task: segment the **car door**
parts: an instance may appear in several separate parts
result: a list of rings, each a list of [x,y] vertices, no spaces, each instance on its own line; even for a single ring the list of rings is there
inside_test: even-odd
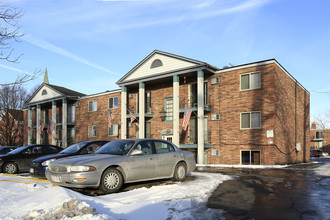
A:
[[[157,176],[160,177],[168,177],[172,175],[176,165],[180,159],[180,155],[176,152],[174,148],[170,143],[159,140],[155,140],[154,142],[156,153],[155,158],[157,162]]]
[[[42,155],[42,147],[37,145],[35,146],[31,146],[26,149],[25,150],[21,152],[20,156],[21,158],[19,162],[17,162],[20,170],[28,170],[30,167],[30,163],[31,165],[32,160]]]
[[[156,162],[155,157],[153,145],[152,141],[146,140],[148,141],[142,141],[138,143],[134,146],[133,150],[140,150],[144,153],[140,155],[130,156],[128,157],[126,174],[127,180],[128,181],[134,181],[150,179],[157,177],[156,169],[157,165],[157,160]]]

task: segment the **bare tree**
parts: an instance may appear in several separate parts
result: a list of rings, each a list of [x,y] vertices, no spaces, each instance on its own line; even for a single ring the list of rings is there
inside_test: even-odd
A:
[[[22,110],[27,99],[28,99],[29,95],[26,89],[21,85],[14,85],[10,86],[3,86],[0,90],[0,145],[15,146],[19,146],[23,144],[23,136],[26,126],[24,126],[23,114]]]
[[[13,63],[17,63],[22,54],[18,56],[13,56],[13,51],[12,42],[19,42],[19,38],[20,38],[24,35],[19,31],[21,27],[18,22],[23,15],[22,11],[8,5],[3,5],[0,1],[0,60],[2,60]],[[22,84],[35,79],[41,74],[41,70],[36,70],[33,74],[28,73],[24,73],[16,78],[14,82],[0,84],[0,86],[18,84]]]

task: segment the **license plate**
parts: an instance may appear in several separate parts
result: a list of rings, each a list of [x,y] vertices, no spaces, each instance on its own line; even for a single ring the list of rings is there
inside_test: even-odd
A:
[[[51,178],[52,181],[55,182],[61,182],[61,180],[60,176],[56,176],[52,175]]]

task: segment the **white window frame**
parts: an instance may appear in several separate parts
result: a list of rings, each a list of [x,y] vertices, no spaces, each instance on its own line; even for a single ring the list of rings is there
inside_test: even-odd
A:
[[[257,72],[253,72],[240,74],[240,91],[244,91],[251,90],[260,89],[261,87],[261,75],[260,71],[255,71]],[[254,88],[251,88],[252,83],[252,79],[251,75],[253,75],[254,74],[258,74],[259,76],[259,83],[258,87]],[[244,76],[245,75],[249,75],[249,88],[245,89],[242,89],[242,76]]]
[[[240,113],[240,128],[241,130],[252,129],[261,129],[261,122],[262,124],[261,117],[261,111],[252,111],[250,112],[244,112]],[[260,120],[260,126],[258,127],[252,127],[252,123],[251,116],[252,113],[259,113],[260,115],[259,122]],[[250,119],[249,124],[250,124],[249,128],[242,128],[242,115],[244,114],[250,114]]]
[[[97,137],[97,126],[93,125],[94,126],[88,126],[88,137]]]
[[[88,104],[88,112],[93,112],[97,111],[97,100],[92,100],[94,101],[89,101]],[[92,105],[92,109],[90,109],[90,103]]]
[[[108,128],[108,135],[111,136],[118,136],[119,131],[118,133],[119,128],[118,124],[112,124],[110,128]]]
[[[109,109],[114,109],[118,108],[119,104],[119,101],[118,96],[114,96],[116,97],[110,97],[109,100]],[[115,106],[115,101],[113,100],[117,99],[117,106]],[[110,106],[112,103],[112,107]]]

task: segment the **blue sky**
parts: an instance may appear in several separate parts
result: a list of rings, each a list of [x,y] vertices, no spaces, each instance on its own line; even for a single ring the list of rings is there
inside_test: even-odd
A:
[[[1,83],[13,81],[21,71],[32,72],[37,68],[48,69],[50,83],[72,89],[89,95],[118,88],[115,82],[119,79],[151,52],[156,49],[203,61],[215,66],[220,67],[231,64],[236,65],[273,58],[278,60],[303,86],[311,92],[311,120],[316,116],[325,112],[330,108],[330,76],[328,68],[330,48],[330,1],[326,0],[164,0],[116,0],[12,0],[5,3],[24,11],[24,15],[20,21],[21,28],[24,38],[18,43],[13,44],[15,55],[25,54],[20,58],[20,63],[16,64],[0,61]],[[43,77],[25,85],[28,89],[43,81]]]

